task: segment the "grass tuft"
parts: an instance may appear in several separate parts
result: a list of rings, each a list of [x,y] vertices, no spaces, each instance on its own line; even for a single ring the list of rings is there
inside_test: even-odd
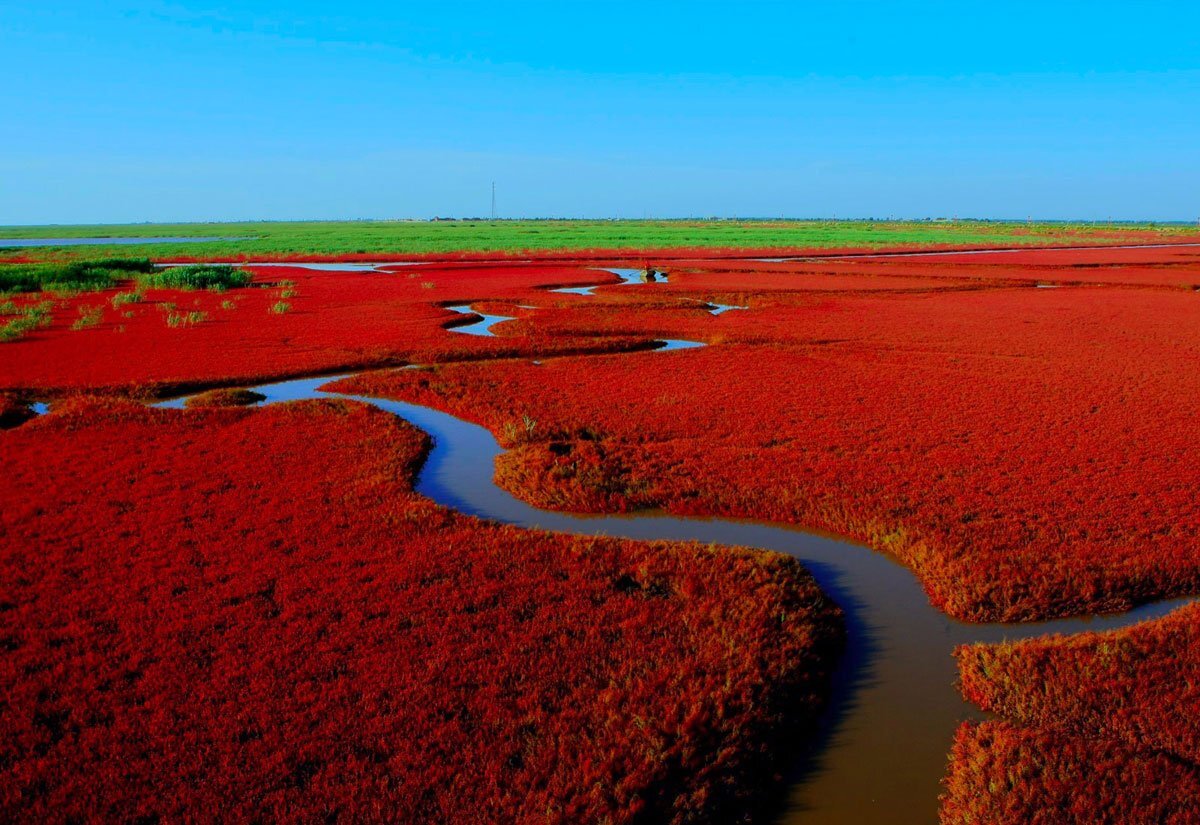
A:
[[[53,320],[51,311],[53,307],[53,302],[46,301],[32,306],[17,310],[18,316],[0,325],[0,342],[7,342],[20,339],[33,330],[49,326]]]
[[[223,291],[227,289],[243,287],[249,284],[252,276],[249,272],[227,265],[194,264],[158,269],[139,277],[138,282],[143,288],[160,288],[194,290],[207,289],[217,291]]]
[[[167,313],[166,320],[167,326],[174,328],[193,326],[197,325],[208,319],[207,312],[199,311],[177,312],[172,311]]]
[[[99,325],[103,317],[103,305],[95,306],[89,306],[81,305],[77,307],[79,316],[72,325],[72,330],[79,330]]]

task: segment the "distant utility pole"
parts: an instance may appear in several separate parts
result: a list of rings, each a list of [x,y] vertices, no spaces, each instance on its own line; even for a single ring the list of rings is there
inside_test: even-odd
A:
[[[491,201],[491,220],[495,221],[496,217],[496,204],[495,183],[493,180],[492,184]]]

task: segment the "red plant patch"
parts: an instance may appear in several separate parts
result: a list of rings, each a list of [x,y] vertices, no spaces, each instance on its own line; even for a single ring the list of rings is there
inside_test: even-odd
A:
[[[116,289],[57,300],[52,325],[0,346],[0,388],[56,394],[86,389],[160,394],[174,389],[233,383],[251,383],[292,376],[416,362],[629,348],[646,342],[510,336],[502,323],[493,338],[448,333],[446,327],[464,320],[443,306],[490,299],[506,301],[508,307],[544,296],[543,283],[588,284],[611,275],[576,267],[409,267],[398,273],[325,272],[280,267],[258,268],[253,286],[224,293],[150,290],[138,302],[122,303]],[[84,327],[77,322],[83,317],[96,319]]]
[[[942,814],[945,823],[1062,821],[1067,822],[1200,822],[1200,733],[1194,721],[1200,713],[1200,606],[1193,605],[1160,619],[1119,631],[1024,641],[1016,644],[967,646],[957,651],[965,698],[1009,721],[965,726],[959,731],[947,780]],[[1070,814],[1057,819],[1056,811]]]
[[[702,305],[708,293],[663,292],[656,286],[630,286],[533,313],[513,326],[524,335],[680,337],[713,343],[708,349],[546,361],[447,365],[431,372],[365,375],[339,388],[436,404],[498,432],[526,417],[536,422],[533,439],[502,459],[498,478],[515,493],[544,506],[599,510],[662,506],[681,513],[725,514],[791,522],[854,536],[905,561],[920,575],[935,604],[962,618],[1011,619],[1124,608],[1134,602],[1200,589],[1199,462],[1193,460],[1200,407],[1200,300],[1190,291],[1108,288],[1036,290],[1029,287],[866,295],[760,293],[751,297],[750,309],[712,317]]]
[[[351,402],[308,402],[254,409],[156,410],[117,400],[71,399],[44,418],[0,434],[0,728],[0,818],[7,820],[369,820],[421,822],[689,820],[743,805],[784,721],[801,722],[815,714],[838,639],[838,614],[794,560],[776,554],[538,534],[458,516],[413,493],[410,481],[427,445],[421,433],[382,412]]]
[[[1200,821],[1200,771],[1167,755],[1132,749],[1115,740],[1082,740],[1057,735],[1053,731],[1023,728],[1002,722],[962,725],[955,737],[946,792],[941,801],[940,820],[943,825],[1041,825],[1094,825],[1099,822],[1126,825],[1188,825]]]
[[[265,400],[264,394],[242,388],[221,388],[198,393],[187,398],[183,405],[188,408],[251,406]]]
[[[780,263],[774,266],[783,271],[840,277],[910,280],[932,278],[997,283],[1019,281],[1052,284],[1114,285],[1192,289],[1200,287],[1200,246],[1181,246],[1174,247],[1077,249],[1073,250],[1026,250],[999,253],[898,257],[867,257],[836,260]]]

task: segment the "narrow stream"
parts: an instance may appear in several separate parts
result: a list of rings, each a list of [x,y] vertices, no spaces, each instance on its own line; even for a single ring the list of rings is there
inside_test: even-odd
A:
[[[468,305],[445,306],[447,310],[465,315],[477,315],[480,320],[467,324],[447,328],[449,331],[465,334],[491,337],[495,334],[490,330],[495,324],[515,319],[511,316],[490,315],[476,312]]]
[[[558,293],[588,296],[594,296],[594,290],[601,286],[623,286],[652,284],[669,282],[669,276],[654,269],[622,268],[601,268],[597,271],[604,271],[617,275],[622,281],[618,284],[598,284],[586,286],[553,288],[547,291]]]
[[[960,721],[981,715],[960,698],[954,686],[957,675],[951,653],[956,644],[1020,639],[1046,634],[1118,628],[1165,614],[1191,600],[1179,599],[1142,606],[1123,614],[1028,624],[968,624],[951,619],[931,606],[913,574],[901,564],[864,546],[783,526],[742,520],[675,517],[654,512],[609,517],[541,511],[493,484],[495,459],[503,451],[488,430],[440,411],[404,402],[327,393],[318,388],[336,378],[315,377],[253,387],[269,404],[304,399],[343,397],[369,404],[402,418],[432,436],[433,448],[417,478],[415,490],[443,505],[467,514],[534,529],[645,540],[691,540],[753,547],[787,553],[801,560],[822,587],[845,611],[848,638],[820,734],[790,772],[786,802],[778,821],[790,825],[930,824],[936,821],[938,796],[953,732]],[[698,346],[696,342],[674,342],[656,352]],[[186,399],[179,398],[161,404],[179,408]],[[623,357],[662,357],[644,352]]]
[[[708,311],[714,316],[718,316],[726,312],[736,310],[744,310],[749,308],[745,306],[729,305],[713,303],[709,305]]]

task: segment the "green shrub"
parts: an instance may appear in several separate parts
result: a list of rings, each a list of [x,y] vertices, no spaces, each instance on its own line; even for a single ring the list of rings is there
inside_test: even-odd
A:
[[[284,301],[279,301],[270,307],[270,312],[274,314],[286,314],[291,308],[291,304]]]
[[[80,316],[72,325],[72,330],[78,330],[99,325],[103,317],[103,305],[94,307],[86,306],[81,306],[77,307]]]
[[[187,312],[169,312],[166,317],[166,322],[168,326],[174,328],[188,326],[193,326],[207,320],[208,316],[206,312],[200,311],[191,311]]]
[[[66,263],[20,264],[0,266],[0,292],[29,292],[46,291],[65,292],[106,289],[120,280],[142,273],[152,272],[156,267],[147,259],[102,259],[94,261],[81,261]]]
[[[140,303],[143,299],[143,294],[139,291],[129,291],[127,292],[119,292],[111,297],[110,301],[114,309],[119,308],[127,304]]]
[[[23,309],[18,316],[0,325],[0,343],[19,339],[34,329],[49,326],[53,320],[51,312],[54,302],[48,301]]]
[[[246,286],[250,281],[252,276],[249,272],[227,265],[193,264],[181,266],[161,268],[138,277],[138,283],[145,288],[161,288],[195,290],[204,289],[211,289],[219,291]]]

